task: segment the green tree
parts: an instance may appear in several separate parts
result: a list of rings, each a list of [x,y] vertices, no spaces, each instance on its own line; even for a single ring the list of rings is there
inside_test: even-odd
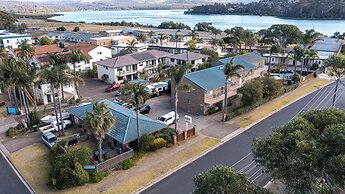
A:
[[[234,58],[232,58],[229,63],[225,64],[223,71],[224,71],[225,77],[225,87],[224,104],[223,102],[224,108],[223,121],[227,121],[227,117],[228,111],[227,112],[228,102],[228,85],[229,79],[231,79],[234,77],[240,78],[241,76],[239,73],[239,71],[246,69],[245,68],[243,65],[239,64],[234,65]]]
[[[126,49],[129,53],[133,53],[137,51],[138,50],[137,47],[139,43],[135,40],[130,40],[132,41],[127,41],[127,44]]]
[[[295,68],[294,74],[298,73],[297,72],[297,62],[303,63],[302,62],[302,60],[304,56],[304,52],[302,48],[299,46],[295,46],[293,49],[293,65]]]
[[[81,62],[84,61],[85,63],[89,62],[89,61],[85,55],[79,50],[76,50],[72,51],[72,56],[70,60],[72,62],[73,66],[73,79],[74,85],[78,98],[79,98],[78,82],[84,84],[84,81],[82,77],[78,76],[76,69],[76,64]]]
[[[210,43],[212,46],[212,50],[215,51],[216,49],[217,44],[218,46],[219,40],[215,38],[212,38],[210,42]]]
[[[162,51],[163,41],[167,39],[167,35],[166,37],[164,33],[159,33],[158,35],[158,39],[160,43],[160,48]]]
[[[200,53],[203,54],[211,56],[208,58],[209,63],[210,62],[215,61],[219,59],[219,54],[216,52],[212,50],[206,49],[208,48],[203,48]]]
[[[293,25],[283,24],[276,24],[265,30],[263,30],[259,32],[263,37],[263,39],[267,42],[268,42],[279,45],[279,46],[284,48],[288,45],[291,44],[295,44],[299,43],[303,35],[303,34],[299,29],[299,28]]]
[[[320,39],[322,35],[321,33],[317,32],[313,29],[308,30],[308,28],[303,35],[301,41],[304,47],[303,49],[304,53],[304,56],[301,69],[301,74],[303,77],[303,66],[306,65],[307,60],[305,59],[305,55],[308,48],[318,40],[320,40]]]
[[[252,48],[257,42],[257,38],[255,33],[251,30],[248,30],[248,29],[244,31],[243,39],[244,45],[245,43],[245,48],[249,47],[249,52],[253,51],[252,50]]]
[[[103,161],[102,154],[102,143],[106,133],[110,131],[110,130],[114,125],[116,121],[115,117],[113,115],[105,103],[101,102],[103,103],[95,103],[93,106],[93,110],[92,112],[88,112],[86,113],[85,122],[85,126],[88,130],[94,134],[98,142],[98,160],[100,163]]]
[[[185,74],[189,71],[191,65],[189,64],[185,64],[181,65],[176,65],[172,67],[171,72],[171,78],[174,88],[174,94],[175,100],[174,104],[175,112],[175,122],[174,120],[175,126],[175,130],[177,130],[177,112],[178,94],[178,89],[184,90],[189,88],[188,87],[188,86],[184,84],[183,83],[182,85]]]
[[[155,37],[155,32],[151,30],[148,34],[148,35],[151,40],[154,35]]]
[[[269,77],[264,77],[263,80],[263,86],[264,90],[263,97],[271,97],[276,95],[283,89],[283,85],[282,82]]]
[[[345,55],[342,54],[338,56],[334,55],[329,58],[325,61],[325,65],[327,68],[327,73],[331,76],[335,76],[336,78],[336,86],[334,91],[333,100],[333,107],[335,106],[336,96],[340,82],[342,82],[341,79],[345,74]]]
[[[142,33],[138,36],[138,40],[142,42],[146,42],[147,39],[147,35]]]
[[[147,98],[147,93],[144,87],[144,85],[137,83],[136,83],[132,85],[132,89],[133,93],[132,97],[132,101],[135,107],[136,116],[137,134],[138,148],[139,152],[141,150],[140,143],[140,138],[141,134],[140,130],[139,117],[140,106],[142,106],[145,102]]]
[[[50,45],[54,44],[54,40],[53,40],[49,38],[44,36],[45,37],[41,37],[39,40],[39,44],[42,45]]]
[[[79,32],[80,31],[80,27],[76,26],[73,30],[73,32]]]
[[[269,77],[270,75],[271,67],[272,63],[271,65],[272,61],[272,54],[278,54],[283,52],[282,48],[278,45],[275,44],[271,46],[270,50],[270,54],[268,66],[268,70],[267,71]]]
[[[245,105],[250,106],[254,105],[254,104],[262,101],[263,97],[263,86],[261,82],[261,81],[255,79],[245,83],[243,87],[239,89],[239,92],[242,96],[242,103]]]
[[[313,110],[302,113],[296,118],[287,124],[281,127],[275,128],[272,133],[266,138],[260,138],[255,140],[253,146],[253,152],[256,162],[265,167],[274,179],[279,179],[285,182],[290,193],[320,193],[320,190],[326,188],[329,192],[337,193],[336,185],[340,187],[343,183],[345,177],[344,168],[340,168],[345,165],[343,158],[345,154],[345,149],[344,145],[345,139],[345,113],[337,109],[324,109],[322,110]]]
[[[22,59],[26,61],[30,58],[35,54],[35,50],[33,46],[30,44],[29,44],[28,40],[24,40],[24,42],[23,40],[19,46],[19,52],[18,56]]]
[[[14,24],[17,20],[15,16],[14,15],[4,11],[0,11],[0,29],[8,29],[6,30],[10,29],[10,26]]]
[[[312,59],[318,59],[319,57],[317,51],[307,49],[305,52],[305,58],[307,67],[307,71],[308,73],[310,68],[309,61]]]
[[[233,194],[245,193],[256,194],[269,194],[269,191],[261,188],[248,181],[244,175],[237,173],[231,168],[220,165],[215,166],[207,172],[202,173],[198,175],[194,178],[195,188],[192,194]]]

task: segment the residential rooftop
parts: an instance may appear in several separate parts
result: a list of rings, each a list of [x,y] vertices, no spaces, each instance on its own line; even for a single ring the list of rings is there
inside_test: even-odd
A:
[[[186,52],[185,52],[178,54],[170,56],[170,58],[181,60],[187,61],[187,60],[191,61],[207,58],[210,56],[198,53],[188,51]]]
[[[321,39],[316,41],[313,46],[310,47],[310,50],[320,51],[329,52],[333,52],[338,53],[340,51],[342,44],[337,39],[331,38],[323,38]]]

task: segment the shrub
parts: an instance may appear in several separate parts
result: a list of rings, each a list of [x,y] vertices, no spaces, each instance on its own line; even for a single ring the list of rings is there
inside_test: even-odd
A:
[[[293,80],[295,83],[299,83],[301,81],[301,77],[297,72],[295,75],[294,73]]]
[[[31,123],[31,125],[38,125],[40,122],[39,114],[38,114],[37,110],[34,110],[30,112],[29,116]]]
[[[159,131],[159,132],[155,134],[155,138],[162,138],[168,143],[172,143],[173,141],[173,136],[178,134],[177,130],[176,130],[172,128],[165,128]]]
[[[282,90],[283,86],[282,82],[269,77],[264,77],[263,80],[263,96],[266,97],[270,97],[275,96]]]
[[[11,127],[7,130],[6,135],[13,138],[14,137],[21,135],[25,133],[27,129],[25,128],[24,128],[23,124],[19,123],[16,127]]]
[[[74,98],[72,98],[68,100],[69,105],[70,104],[74,104],[75,102]]]
[[[103,179],[106,175],[106,173],[102,172],[95,172],[93,173],[92,173],[90,177],[90,181],[93,183],[97,183],[103,180]]]
[[[135,165],[133,160],[131,159],[127,159],[126,161],[125,159],[122,163],[122,168],[123,170],[127,170],[134,166]]]
[[[87,147],[81,147],[83,148],[79,148],[77,151],[76,150],[73,154],[81,165],[83,165],[83,166],[88,164],[89,163],[89,159],[90,159],[92,155],[92,151]]]
[[[151,146],[151,151],[155,151],[163,147],[165,147],[166,143],[166,141],[162,138],[157,138],[156,140],[155,138],[151,145],[150,148]]]
[[[255,79],[245,83],[243,87],[239,89],[239,93],[243,94],[242,95],[242,103],[245,105],[251,106],[262,101],[263,97],[263,86],[260,80]]]
[[[151,151],[151,146],[153,142],[155,139],[155,137],[151,134],[146,134],[140,137],[140,146],[141,150],[146,151]]]
[[[81,98],[77,98],[75,101],[76,103],[80,103],[82,99]]]

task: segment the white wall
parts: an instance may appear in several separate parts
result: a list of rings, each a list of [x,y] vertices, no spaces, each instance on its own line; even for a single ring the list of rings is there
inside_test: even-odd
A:
[[[117,78],[115,73],[117,72],[116,69],[108,67],[108,68],[105,66],[101,65],[97,65],[97,69],[98,79],[101,80],[102,80],[102,76],[105,74],[108,75],[108,79],[110,83],[117,82],[118,82]]]
[[[0,46],[5,47],[7,47],[18,48],[18,47],[23,41],[28,40],[28,43],[31,44],[32,44],[32,38],[30,37],[21,37],[17,38],[16,37],[12,38],[6,38],[2,39],[3,43],[1,46],[0,44]]]

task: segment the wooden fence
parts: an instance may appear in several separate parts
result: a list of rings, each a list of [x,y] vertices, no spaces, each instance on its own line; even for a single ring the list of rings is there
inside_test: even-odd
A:
[[[96,167],[96,171],[99,172],[104,172],[112,169],[117,167],[125,160],[130,159],[134,154],[134,152],[131,148],[130,150],[126,152],[114,157],[107,160],[99,164],[95,165]]]
[[[194,126],[193,128],[188,130],[189,131],[184,131],[181,133],[177,135],[174,135],[173,140],[174,138],[174,145],[178,143],[179,142],[183,141],[195,135],[196,135],[196,127]]]

